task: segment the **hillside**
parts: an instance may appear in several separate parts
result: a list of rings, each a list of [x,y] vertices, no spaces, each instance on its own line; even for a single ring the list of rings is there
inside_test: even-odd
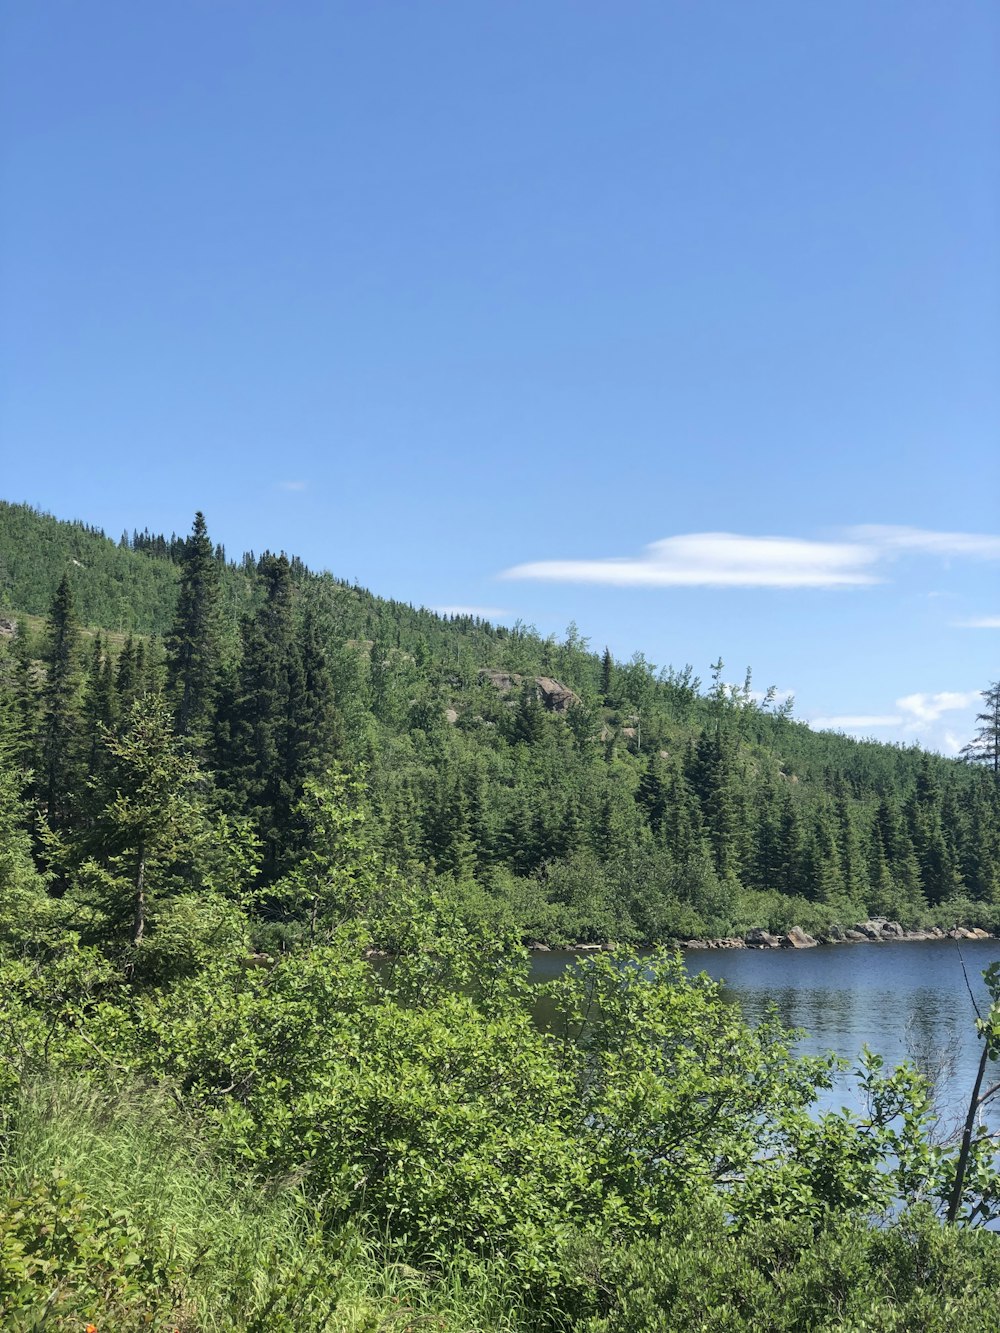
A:
[[[302,793],[333,771],[353,783],[373,853],[405,879],[432,885],[466,918],[515,926],[526,939],[647,942],[800,923],[814,929],[879,913],[913,924],[997,924],[1000,812],[997,786],[985,773],[918,751],[815,732],[745,689],[726,688],[721,663],[704,688],[690,668],[657,670],[639,656],[622,663],[593,652],[571,627],[561,642],[467,617],[449,618],[384,599],[285,557],[245,555],[234,562],[203,533],[194,540],[135,532],[120,539],[16,505],[0,502],[0,606],[8,617],[26,616],[21,633],[3,639],[0,684],[5,763],[34,774],[26,799],[40,806],[65,847],[60,892],[94,848],[93,784],[99,780],[105,735],[121,731],[135,701],[164,694],[214,810],[246,822],[259,850],[255,873],[262,941],[302,929],[303,909],[270,889],[297,873],[306,845]],[[83,641],[79,624],[101,632]]]

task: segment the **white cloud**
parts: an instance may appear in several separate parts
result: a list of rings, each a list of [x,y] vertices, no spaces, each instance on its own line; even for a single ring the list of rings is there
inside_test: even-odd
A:
[[[939,692],[918,692],[896,699],[894,713],[817,716],[807,720],[814,730],[834,730],[867,737],[880,730],[891,731],[885,739],[909,743],[917,739],[922,747],[948,755],[957,755],[968,741],[968,735],[962,736],[963,722],[960,717],[946,718],[949,713],[969,713],[981,697],[979,691],[943,691]]]
[[[876,548],[857,543],[831,543],[780,537],[750,537],[727,533],[697,533],[670,537],[650,544],[639,557],[543,561],[518,565],[503,572],[503,578],[595,583],[616,586],[763,587],[829,587],[867,585],[879,581],[868,569],[879,556]]]
[[[862,542],[876,545],[887,551],[908,551],[932,555],[955,556],[967,556],[984,559],[1000,559],[1000,535],[933,531],[906,526],[884,525],[861,525],[848,530],[849,536]]]
[[[509,616],[510,612],[500,608],[488,606],[464,605],[440,605],[430,608],[438,614],[448,616],[452,615],[461,616],[474,616],[486,619],[495,619]]]
[[[981,616],[953,622],[955,626],[966,628],[995,629],[1000,629],[1000,616]]]
[[[915,693],[896,700],[896,706],[904,713],[904,722],[908,730],[915,730],[922,726],[937,722],[944,713],[969,708],[980,699],[980,691],[964,691],[966,692],[949,691],[934,693]]]
[[[813,717],[808,724],[815,730],[829,730],[862,731],[866,729],[899,726],[905,720],[900,714],[878,714],[862,715],[841,715],[825,717]]]
[[[278,482],[278,487],[283,490],[291,492],[299,492],[304,491],[307,487],[307,482],[300,480],[286,480]]]
[[[648,545],[638,556],[546,560],[520,564],[500,573],[502,578],[584,583],[624,587],[757,587],[812,588],[862,586],[882,582],[875,567],[899,554],[909,553],[936,556],[1000,560],[1000,536],[970,533],[939,532],[904,526],[867,525],[847,529],[845,541],[821,541],[784,537],[760,537],[726,533],[696,533],[671,536]]]

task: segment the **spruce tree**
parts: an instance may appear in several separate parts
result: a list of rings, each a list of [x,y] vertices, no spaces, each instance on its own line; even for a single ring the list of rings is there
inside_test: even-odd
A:
[[[220,593],[220,566],[208,535],[204,515],[199,511],[195,516],[191,535],[183,545],[179,596],[173,622],[166,640],[168,692],[175,703],[177,734],[192,739],[203,749],[212,729],[221,657],[219,605]]]
[[[614,662],[610,649],[606,647],[602,656],[601,667],[600,691],[605,706],[613,706],[613,693],[615,669]]]
[[[130,633],[119,654],[116,675],[116,690],[122,711],[127,711],[136,700],[143,694],[142,665],[139,654],[140,646]]]
[[[120,734],[103,733],[108,755],[108,774],[93,785],[105,797],[97,821],[95,841],[114,876],[106,882],[115,903],[115,913],[126,927],[132,948],[140,946],[145,936],[151,900],[175,887],[171,864],[186,857],[197,840],[202,818],[198,795],[199,773],[195,761],[181,752],[168,707],[162,697],[150,693],[134,702],[126,713]]]
[[[77,750],[80,722],[78,700],[80,679],[79,664],[79,631],[69,579],[64,573],[57,590],[48,620],[44,653],[46,676],[42,702],[42,717],[37,764],[39,791],[50,827],[57,829],[65,822],[71,805],[77,772]]]
[[[1000,782],[1000,681],[991,683],[981,694],[984,704],[983,710],[977,714],[976,721],[982,724],[978,729],[973,740],[962,749],[961,756],[968,762],[986,765],[996,781]]]
[[[0,638],[0,759],[16,770],[29,770],[34,762],[34,751],[38,721],[38,699],[33,677],[31,651],[26,625],[20,621],[13,636]]]
[[[283,872],[290,841],[297,825],[294,812],[310,767],[301,727],[296,727],[294,717],[304,688],[301,655],[296,641],[292,583],[288,558],[265,553],[257,567],[264,589],[264,601],[255,616],[245,618],[242,628],[243,652],[231,712],[226,781],[240,808],[252,817],[263,846],[264,877],[271,879]]]
[[[689,778],[700,803],[702,822],[711,847],[716,872],[721,880],[733,880],[738,870],[737,815],[734,785],[733,741],[720,722],[704,732],[693,753]]]
[[[118,715],[118,697],[109,653],[101,635],[96,634],[92,648],[83,695],[82,718],[86,772],[91,781],[99,776],[107,755],[105,734],[114,731]]]

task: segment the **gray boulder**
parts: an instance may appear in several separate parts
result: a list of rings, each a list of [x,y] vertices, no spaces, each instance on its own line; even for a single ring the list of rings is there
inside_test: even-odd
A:
[[[780,938],[762,929],[754,929],[746,934],[745,939],[746,946],[750,948],[778,948],[781,944]]]
[[[781,942],[782,947],[799,949],[816,947],[818,941],[798,926],[793,926]]]

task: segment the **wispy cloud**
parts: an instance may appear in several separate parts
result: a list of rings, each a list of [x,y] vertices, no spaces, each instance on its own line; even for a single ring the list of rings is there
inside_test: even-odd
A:
[[[509,616],[510,612],[501,608],[488,606],[466,605],[441,605],[430,608],[439,615],[473,616],[485,619],[495,619]]]
[[[278,488],[290,492],[300,492],[306,490],[307,486],[307,482],[303,480],[286,480],[278,482]]]
[[[954,730],[938,726],[946,714],[966,712],[978,701],[981,694],[977,691],[915,692],[895,700],[895,711],[891,713],[847,714],[813,717],[807,720],[814,730],[834,730],[867,736],[880,729],[895,729],[899,739],[909,736],[949,754],[957,754],[965,743]],[[960,725],[957,719],[952,719],[952,725]]]
[[[592,583],[616,586],[761,587],[833,587],[871,584],[879,581],[868,569],[878,558],[878,549],[858,543],[819,542],[783,537],[751,537],[728,533],[698,533],[674,536],[650,544],[638,557],[543,561],[518,565],[503,572],[502,578]]]
[[[764,537],[715,532],[673,535],[648,545],[636,556],[544,560],[519,564],[500,573],[500,578],[596,584],[623,587],[736,587],[813,588],[861,587],[885,581],[878,567],[906,554],[981,559],[1000,559],[1000,536],[972,533],[938,532],[905,526],[867,525],[846,529],[844,540],[824,541],[778,536]]]
[[[933,531],[906,526],[884,525],[862,525],[848,529],[848,535],[860,542],[877,546],[888,552],[909,552],[945,556],[962,556],[983,559],[1000,559],[1000,535]]]
[[[949,691],[934,693],[915,693],[896,700],[896,705],[904,714],[904,724],[908,730],[915,730],[924,725],[936,723],[944,713],[968,709],[980,699],[980,691]]]
[[[964,628],[987,629],[1000,629],[1000,615],[988,615],[986,616],[974,617],[953,622],[956,627]]]
[[[851,715],[820,716],[810,719],[809,725],[816,730],[829,730],[862,731],[869,729],[900,726],[905,719],[899,714],[859,714]]]

